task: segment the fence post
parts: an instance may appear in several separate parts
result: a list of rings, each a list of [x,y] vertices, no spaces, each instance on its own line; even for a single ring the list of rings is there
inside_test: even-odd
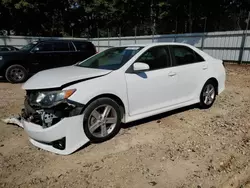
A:
[[[154,43],[154,28],[152,28],[152,43]]]
[[[177,40],[177,34],[175,32],[174,41],[175,43]]]
[[[134,30],[135,28],[135,45],[137,42],[137,37],[136,39],[137,31],[137,27],[135,26]]]
[[[100,52],[100,39],[99,32],[99,28],[97,28],[97,32],[98,44],[98,52]]]
[[[108,49],[110,45],[109,36],[109,28],[108,30]]]
[[[242,37],[241,50],[239,56],[239,63],[241,64],[243,60],[244,53],[246,40],[247,36],[248,26],[249,28],[250,14],[250,10],[248,16],[247,21],[246,30],[244,31]]]
[[[243,60],[244,51],[245,45],[246,36],[243,31],[242,36],[242,38],[240,51],[239,56],[239,64],[241,64]]]
[[[204,44],[205,36],[205,32],[204,32],[202,37],[201,46],[201,50],[205,49],[204,48]]]
[[[121,26],[119,29],[119,46],[121,46]]]

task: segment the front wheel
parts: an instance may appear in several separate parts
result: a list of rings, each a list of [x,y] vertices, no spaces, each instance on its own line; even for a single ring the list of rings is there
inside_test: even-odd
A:
[[[121,112],[118,104],[113,100],[109,98],[99,98],[88,105],[84,112],[84,116],[83,127],[86,135],[90,140],[91,142],[100,143],[98,142],[103,142],[110,139],[116,135],[119,131],[121,127],[120,128],[121,120]]]
[[[216,84],[212,81],[208,81],[204,86],[201,92],[200,97],[200,107],[204,109],[206,109],[210,108],[213,104],[216,98]]]
[[[20,65],[16,64],[17,65],[12,65],[7,68],[5,74],[5,78],[11,83],[21,83],[25,81],[26,81],[27,77],[28,77],[28,73],[24,67]]]

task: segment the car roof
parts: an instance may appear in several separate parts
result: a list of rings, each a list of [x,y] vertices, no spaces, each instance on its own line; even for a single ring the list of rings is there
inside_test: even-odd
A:
[[[163,45],[175,45],[188,46],[192,46],[190,45],[185,43],[171,42],[160,42],[156,43],[142,44],[135,44],[127,45],[123,45],[123,47],[151,47]]]
[[[206,53],[205,53],[194,46],[193,46],[189,44],[184,43],[172,42],[157,42],[159,43],[143,44],[139,44],[125,45],[122,47],[135,47],[139,48],[137,47],[149,48],[157,46],[172,45],[185,46],[193,49],[196,48],[196,53],[198,50],[199,56],[200,54],[203,58],[207,59],[211,59],[212,58],[213,60],[213,57],[209,55]]]
[[[68,41],[77,42],[82,42],[89,43],[91,42],[86,40],[82,40],[68,39],[45,39],[41,40],[37,40],[34,42],[59,42],[57,41],[62,42]]]

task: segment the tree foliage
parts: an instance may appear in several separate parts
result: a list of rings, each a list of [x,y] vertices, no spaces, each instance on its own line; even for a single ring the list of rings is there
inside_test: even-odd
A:
[[[206,20],[206,31],[212,31],[235,30],[245,29],[246,25],[245,21],[250,10],[249,0],[211,0],[207,1],[195,0],[145,0],[141,1],[135,0],[68,0],[64,1],[56,0],[0,0],[0,30],[5,30],[9,35],[13,30],[16,35],[51,36],[81,36],[85,37],[110,36],[123,36],[134,35],[136,30],[136,35],[159,34],[176,33],[199,32],[203,32]]]

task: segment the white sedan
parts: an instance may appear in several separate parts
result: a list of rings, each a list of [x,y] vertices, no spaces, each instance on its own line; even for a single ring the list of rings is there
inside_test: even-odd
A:
[[[29,79],[23,86],[27,93],[25,100],[25,107],[22,111],[22,123],[26,132],[29,136],[32,144],[38,147],[58,154],[67,155],[72,153],[88,142],[103,142],[115,136],[119,131],[121,127],[121,123],[126,123],[193,104],[199,104],[201,108],[208,108],[212,106],[217,95],[221,93],[225,87],[225,70],[222,61],[214,58],[194,47],[186,44],[178,43],[154,43],[147,45],[136,45],[110,48],[89,58],[73,66],[52,69],[40,72]]]

